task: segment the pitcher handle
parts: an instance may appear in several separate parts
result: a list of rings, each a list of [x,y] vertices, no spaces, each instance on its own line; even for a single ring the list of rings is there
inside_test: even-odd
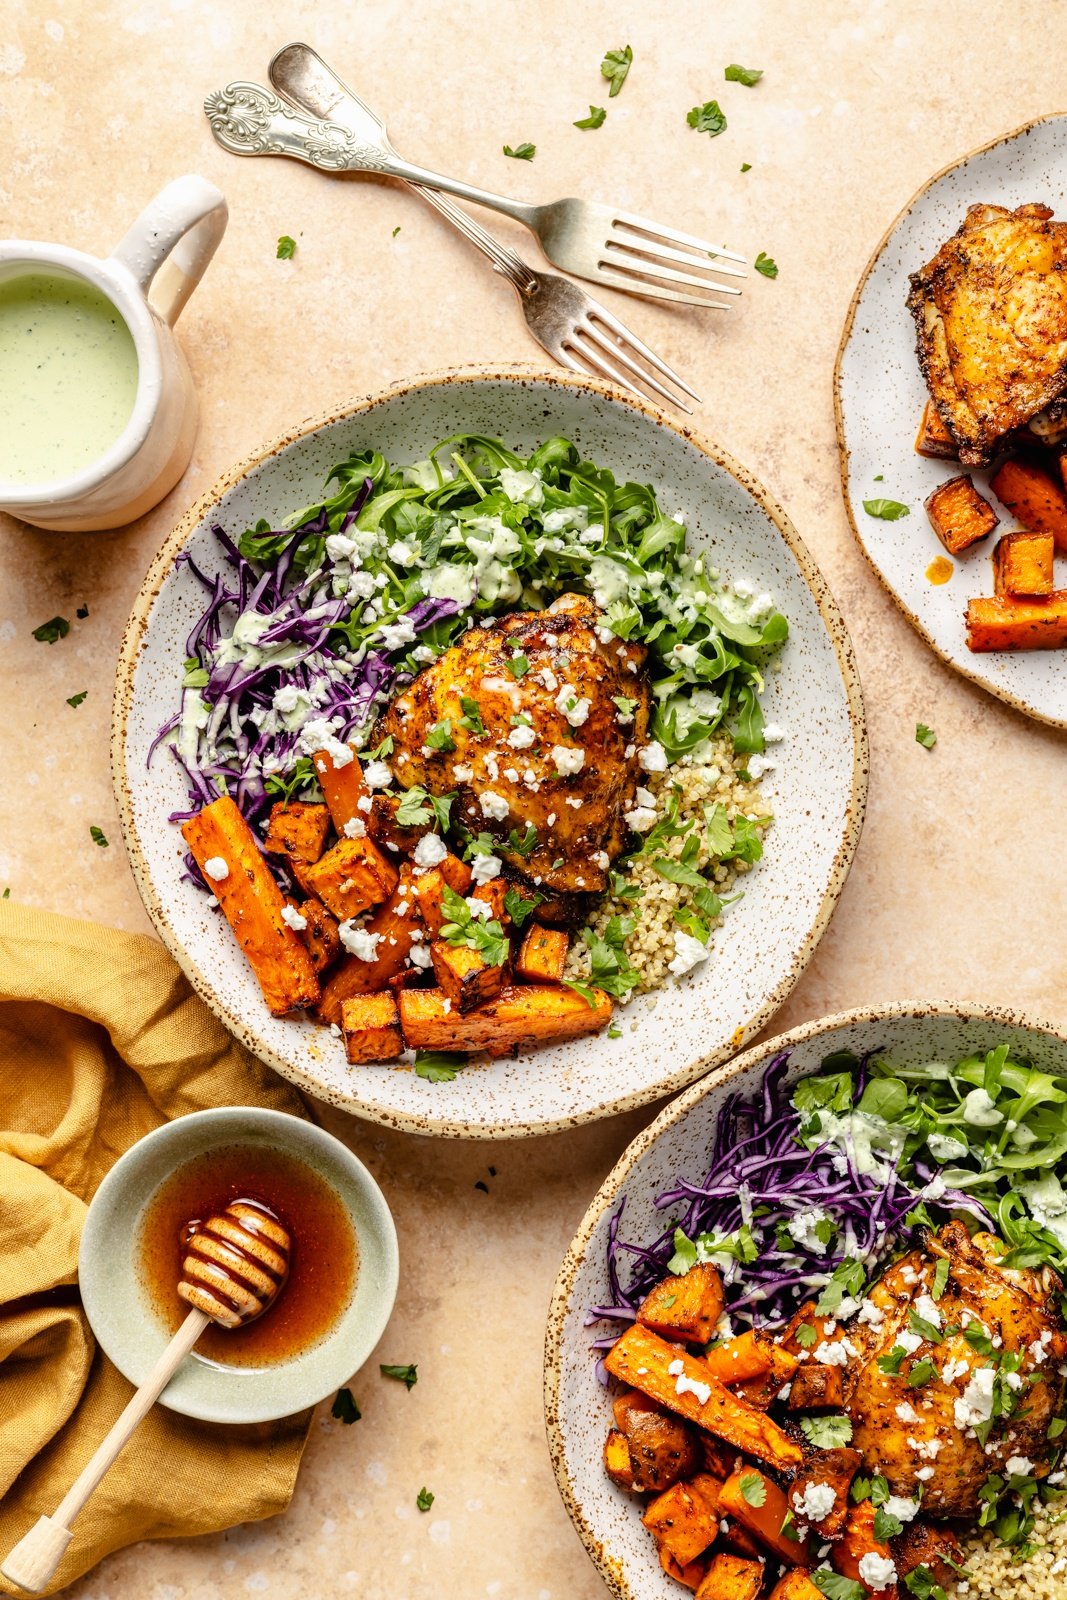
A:
[[[173,326],[209,264],[223,236],[229,215],[225,196],[213,184],[196,175],[188,175],[172,181],[150,201],[112,253],[111,260],[121,265],[131,274],[147,299],[154,284],[152,304],[169,326]]]

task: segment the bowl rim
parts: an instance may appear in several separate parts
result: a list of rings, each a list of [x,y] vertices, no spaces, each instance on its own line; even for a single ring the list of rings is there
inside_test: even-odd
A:
[[[731,476],[768,517],[793,557],[826,629],[845,692],[852,739],[851,781],[842,830],[823,896],[787,972],[745,1024],[716,1048],[682,1066],[654,1086],[606,1098],[573,1113],[527,1121],[520,1118],[484,1123],[380,1107],[359,1098],[333,1102],[350,1114],[403,1131],[429,1136],[488,1140],[546,1135],[633,1109],[675,1093],[729,1060],[745,1034],[756,1034],[785,1001],[816,950],[847,879],[862,829],[868,789],[870,739],[854,649],[842,614],[819,567],[784,510],[755,477],[727,451],[650,402],[627,393],[611,383],[536,364],[475,364],[422,372],[306,419],[224,471],[184,514],[147,571],[123,633],[116,670],[110,745],[112,780],[124,842],[139,895],[156,932],[201,999],[251,1053],[317,1099],[323,1098],[321,1082],[265,1043],[216,995],[210,976],[176,936],[165,905],[155,891],[134,822],[130,779],[126,765],[126,734],[134,702],[134,679],[153,607],[180,551],[211,509],[255,469],[296,442],[332,424],[363,415],[406,394],[429,389],[494,382],[546,385],[575,393],[588,392],[639,412],[677,436]]]
[[[261,1139],[278,1130],[278,1147],[304,1160],[281,1131],[295,1123],[312,1144],[328,1149],[347,1171],[354,1187],[359,1189],[368,1208],[381,1251],[385,1276],[382,1289],[359,1343],[364,1350],[362,1366],[370,1356],[389,1323],[399,1287],[399,1245],[395,1222],[385,1194],[367,1166],[347,1145],[314,1120],[269,1107],[237,1105],[206,1107],[175,1117],[142,1135],[108,1169],[89,1201],[78,1246],[78,1287],[82,1308],[98,1345],[118,1371],[135,1386],[142,1380],[129,1373],[124,1355],[120,1360],[97,1331],[84,1295],[83,1270],[87,1239],[99,1262],[98,1275],[106,1275],[109,1246],[94,1237],[93,1210],[101,1216],[100,1196],[111,1203],[122,1194],[147,1146],[179,1137],[176,1131],[194,1120],[210,1132],[211,1125],[237,1123],[232,1135],[222,1132],[229,1143],[240,1142],[241,1126]],[[165,1388],[157,1402],[176,1414],[215,1424],[241,1426],[270,1422],[296,1415],[318,1404],[338,1387],[333,1380],[315,1400],[304,1400],[295,1408],[272,1401],[252,1409],[248,1415],[222,1414],[207,1401],[171,1396]],[[347,1359],[351,1344],[343,1348],[346,1363],[338,1381],[345,1379],[354,1371]],[[245,1391],[242,1383],[228,1384],[229,1393],[237,1398]],[[283,1373],[286,1363],[276,1363],[263,1369],[268,1373]],[[131,1243],[143,1214],[140,1210],[131,1222]],[[319,1172],[323,1182],[331,1181]]]
[[[1067,716],[1059,717],[1037,709],[1008,687],[987,680],[964,660],[957,660],[940,645],[882,571],[865,543],[853,512],[850,490],[850,454],[845,435],[845,420],[841,393],[842,370],[861,300],[873,272],[900,225],[935,184],[976,157],[1010,143],[1045,124],[1067,121],[1067,112],[1055,112],[1037,117],[974,147],[944,165],[921,184],[892,219],[871,252],[850,299],[834,361],[832,385],[840,485],[848,522],[859,548],[881,586],[930,649],[952,671],[1032,720],[1057,728],[1067,728]]]
[[[591,1237],[635,1166],[662,1134],[679,1123],[698,1102],[752,1067],[822,1035],[852,1025],[885,1022],[900,1018],[955,1018],[962,1022],[985,1021],[1047,1035],[1067,1045],[1067,1028],[1009,1006],[933,999],[898,1001],[849,1009],[804,1022],[784,1033],[762,1040],[735,1057],[714,1078],[706,1077],[672,1100],[626,1147],[597,1190],[567,1248],[553,1287],[546,1326],[543,1363],[543,1409],[549,1453],[560,1497],[589,1556],[617,1600],[637,1600],[619,1557],[609,1554],[588,1519],[568,1467],[559,1407],[562,1372],[561,1345],[575,1275],[585,1258]]]

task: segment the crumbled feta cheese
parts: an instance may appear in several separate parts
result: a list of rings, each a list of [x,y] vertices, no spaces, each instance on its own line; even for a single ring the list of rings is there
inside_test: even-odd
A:
[[[649,830],[656,821],[657,813],[654,808],[639,806],[624,814],[624,820],[634,833],[643,833]]]
[[[386,789],[392,782],[392,772],[386,762],[379,760],[375,760],[368,763],[363,773],[364,781],[369,789]]]
[[[598,866],[601,870],[606,871],[610,864],[610,857],[606,851],[602,850],[593,854],[592,859],[594,865]]]
[[[554,745],[549,753],[559,775],[564,776],[576,774],[582,770],[585,760],[585,749]]]
[[[942,1320],[941,1313],[937,1304],[929,1294],[921,1294],[915,1301],[915,1312],[922,1318],[937,1328],[941,1328]]]
[[[657,804],[655,795],[652,791],[645,787],[638,785],[635,790],[635,799],[638,806],[654,808]]]
[[[538,676],[542,686],[550,692],[555,692],[558,687],[559,681],[555,674],[551,668],[545,667],[540,672]]]
[[[653,741],[643,747],[638,753],[638,761],[643,770],[650,773],[665,772],[668,766],[666,755],[662,745],[658,741]]]
[[[403,617],[391,624],[385,624],[378,630],[377,637],[382,649],[390,651],[408,643],[414,643],[417,637],[414,626],[408,617]]]
[[[755,753],[746,758],[746,769],[753,780],[757,781],[766,774],[775,770],[777,763],[763,754]]]
[[[413,548],[402,541],[397,540],[388,547],[388,557],[394,564],[402,567],[410,565],[415,556],[416,552]]]
[[[1041,1333],[1040,1339],[1033,1342],[1029,1347],[1029,1354],[1036,1365],[1044,1364],[1047,1358],[1048,1347],[1052,1339],[1052,1332],[1049,1328]]]
[[[858,1323],[863,1324],[868,1324],[874,1329],[878,1329],[885,1320],[885,1311],[869,1298],[864,1298],[861,1303],[858,1315]]]
[[[888,1514],[896,1517],[902,1522],[912,1521],[921,1509],[919,1500],[905,1497],[891,1496],[885,1502],[884,1509]]]
[[[571,796],[566,796],[563,803],[576,810],[583,807],[584,802],[581,797]]]
[[[763,731],[764,739],[766,743],[774,743],[781,742],[785,737],[785,733],[781,727],[772,723],[765,723]]]
[[[354,761],[354,753],[350,746],[337,739],[333,723],[325,718],[314,718],[305,722],[300,734],[300,745],[307,754],[311,755],[323,750],[330,758],[335,769],[341,769]]]
[[[366,837],[367,830],[365,822],[360,817],[352,817],[345,822],[342,832],[348,839]]]
[[[431,868],[436,866],[448,856],[448,850],[441,836],[435,833],[427,833],[418,840],[413,852],[413,861],[418,867]]]
[[[347,951],[361,960],[367,962],[375,960],[378,945],[383,936],[381,933],[371,933],[366,928],[354,926],[353,921],[349,920],[341,923],[338,930],[342,943]]]
[[[819,1207],[810,1207],[796,1212],[787,1224],[787,1230],[795,1242],[815,1255],[824,1255],[829,1247],[829,1241],[825,1242],[818,1237],[815,1230],[818,1225],[827,1221],[827,1213]]]
[[[472,918],[488,921],[492,918],[492,908],[488,901],[471,896],[466,898],[466,904]]]
[[[358,810],[368,815],[372,809],[372,798],[368,795],[362,795],[356,802]]]
[[[214,856],[206,860],[204,864],[204,872],[213,882],[223,882],[229,875],[229,868],[225,859],[220,856]]]
[[[500,821],[506,819],[509,813],[509,803],[504,797],[491,790],[484,790],[479,797],[479,804],[483,816],[490,819]]]
[[[935,1466],[929,1465],[917,1470],[915,1476],[921,1482],[927,1482],[934,1477],[936,1470]]]
[[[518,750],[530,748],[536,742],[537,736],[534,728],[527,724],[518,724],[510,730],[506,740],[509,746]]]
[[[810,1522],[821,1522],[834,1508],[836,1501],[835,1489],[829,1484],[824,1482],[806,1484],[803,1493],[795,1490],[792,1496],[792,1505],[795,1512]]]
[[[962,1396],[954,1401],[954,1416],[957,1428],[963,1429],[989,1420],[992,1414],[996,1370],[990,1366],[976,1369]]]
[[[475,856],[471,864],[472,878],[475,885],[479,886],[500,875],[502,864],[501,858],[494,854],[480,854]]]
[[[688,1393],[693,1394],[701,1405],[706,1404],[710,1397],[711,1392],[710,1385],[690,1378],[685,1375],[684,1364],[680,1359],[670,1363],[668,1370],[669,1375],[675,1378],[675,1391],[678,1396]]]
[[[412,966],[424,970],[429,968],[432,964],[432,958],[429,948],[416,942],[411,948],[409,954],[409,959]]]
[[[1006,1477],[1029,1477],[1033,1471],[1033,1462],[1027,1458],[1020,1456],[1012,1456],[1005,1464],[1003,1470]]]
[[[919,1416],[911,1404],[905,1401],[898,1404],[895,1408],[895,1413],[898,1419],[907,1424],[913,1424],[919,1422]]]
[[[674,955],[668,964],[668,969],[677,976],[683,976],[708,957],[709,950],[700,940],[680,929],[674,931]]]
[[[303,915],[292,905],[284,904],[281,913],[282,919],[289,928],[295,931],[301,931],[307,927],[307,918]]]
[[[452,768],[453,776],[457,782],[463,783],[468,782],[473,778],[474,772],[473,766],[462,763],[457,763]]]
[[[922,1440],[907,1436],[906,1441],[907,1445],[921,1458],[925,1460],[934,1460],[941,1449],[942,1441],[936,1438]],[[925,1402],[927,1409],[930,1402]]]
[[[560,690],[554,703],[557,710],[572,727],[582,726],[588,719],[590,704],[588,698],[579,698],[575,689],[572,685],[565,683]]]
[[[843,1366],[847,1365],[848,1355],[844,1341],[831,1342],[823,1341],[812,1351],[812,1359],[826,1366]]]
[[[906,1354],[913,1354],[923,1342],[922,1334],[909,1330],[904,1330],[897,1334],[895,1343],[904,1350]]]
[[[895,1564],[892,1559],[871,1551],[864,1555],[857,1564],[860,1578],[869,1589],[875,1591],[887,1588],[896,1583],[898,1574]]]

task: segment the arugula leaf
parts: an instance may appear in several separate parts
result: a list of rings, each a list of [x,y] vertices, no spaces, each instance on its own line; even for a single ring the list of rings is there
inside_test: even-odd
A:
[[[766,1483],[760,1474],[755,1471],[741,1474],[739,1485],[743,1497],[750,1506],[757,1508],[764,1506],[766,1498]]]
[[[931,1298],[936,1302],[940,1300],[947,1285],[950,1269],[948,1258],[940,1257],[936,1262],[931,1291]]]
[[[84,702],[87,697],[88,691],[86,690],[78,693],[68,698],[65,702],[71,707],[76,709]]]
[[[620,49],[608,50],[601,63],[600,70],[602,77],[609,82],[609,98],[615,98],[623,86],[633,61],[632,48],[628,44]]]
[[[750,87],[755,85],[763,76],[763,70],[750,69],[734,64],[726,66],[724,76],[726,81],[735,81]]]
[[[457,1073],[468,1064],[468,1058],[462,1054],[420,1049],[416,1054],[415,1066],[416,1076],[430,1082],[450,1082],[454,1080]]]
[[[345,1424],[350,1425],[361,1419],[361,1412],[350,1388],[346,1387],[339,1390],[331,1407],[331,1415]]]
[[[922,723],[917,723],[915,733],[915,740],[927,750],[933,749],[937,742],[937,735],[932,729]]]
[[[775,261],[761,250],[757,255],[754,264],[755,270],[765,277],[773,279],[777,278],[779,269]]]
[[[847,1416],[801,1416],[800,1421],[801,1430],[810,1443],[817,1448],[826,1449],[833,1449],[846,1446],[850,1443],[853,1435],[853,1424]]]
[[[871,516],[883,520],[894,521],[910,514],[910,507],[892,499],[881,498],[862,501],[864,510]]]
[[[577,129],[596,129],[602,126],[606,118],[606,108],[590,105],[588,117],[576,120],[573,124]]]
[[[713,137],[722,133],[727,125],[727,120],[717,100],[709,100],[702,105],[693,107],[687,115],[686,120],[689,126],[699,132],[704,132]]]
[[[397,1365],[380,1364],[379,1368],[381,1375],[399,1382],[403,1382],[409,1391],[413,1388],[417,1380],[417,1364]]]
[[[277,241],[276,256],[279,259],[290,259],[294,256],[296,248],[296,241],[290,236],[284,235],[279,237]]]
[[[505,156],[517,159],[529,161],[534,158],[536,151],[536,145],[525,141],[514,148],[506,144],[502,147]]]
[[[69,620],[61,616],[57,616],[33,629],[32,636],[36,641],[52,644],[65,637],[69,634],[70,628]]]
[[[428,1512],[434,1503],[435,1495],[423,1486],[418,1493],[416,1500],[417,1509],[421,1512]]]
[[[96,825],[91,825],[89,829],[91,838],[96,845],[102,848],[108,847],[108,840],[101,829]]]

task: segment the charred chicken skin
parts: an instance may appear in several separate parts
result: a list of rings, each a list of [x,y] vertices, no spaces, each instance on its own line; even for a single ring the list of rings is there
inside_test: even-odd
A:
[[[863,1453],[865,1470],[885,1476],[894,1495],[922,1499],[923,1513],[937,1517],[974,1516],[980,1507],[979,1493],[991,1473],[1043,1476],[1048,1471],[1048,1423],[1063,1410],[1064,1380],[1060,1372],[1067,1346],[1055,1305],[1060,1283],[1050,1271],[1014,1270],[999,1265],[1005,1249],[991,1234],[979,1233],[971,1238],[962,1223],[952,1222],[927,1238],[925,1251],[913,1250],[895,1263],[869,1292],[868,1322],[840,1335],[858,1358],[850,1363],[848,1411],[853,1423],[853,1445]],[[933,1294],[939,1261],[947,1263],[947,1277],[936,1301]]]
[[[416,678],[381,717],[374,738],[392,737],[390,762],[396,782],[407,789],[419,784],[432,794],[457,794],[451,817],[475,833],[490,832],[508,868],[531,879],[543,894],[568,896],[596,893],[608,887],[608,866],[621,852],[626,836],[625,812],[632,808],[640,772],[636,753],[646,740],[649,710],[644,674],[645,647],[597,635],[598,611],[588,598],[564,594],[545,611],[516,613],[471,629]]]
[[[912,279],[908,305],[916,321],[919,363],[938,413],[956,441],[962,464],[987,464],[999,439],[1028,422],[1067,390],[1067,223],[1054,222],[1048,206],[1028,203],[1012,211],[993,205],[972,205],[960,229]]]

